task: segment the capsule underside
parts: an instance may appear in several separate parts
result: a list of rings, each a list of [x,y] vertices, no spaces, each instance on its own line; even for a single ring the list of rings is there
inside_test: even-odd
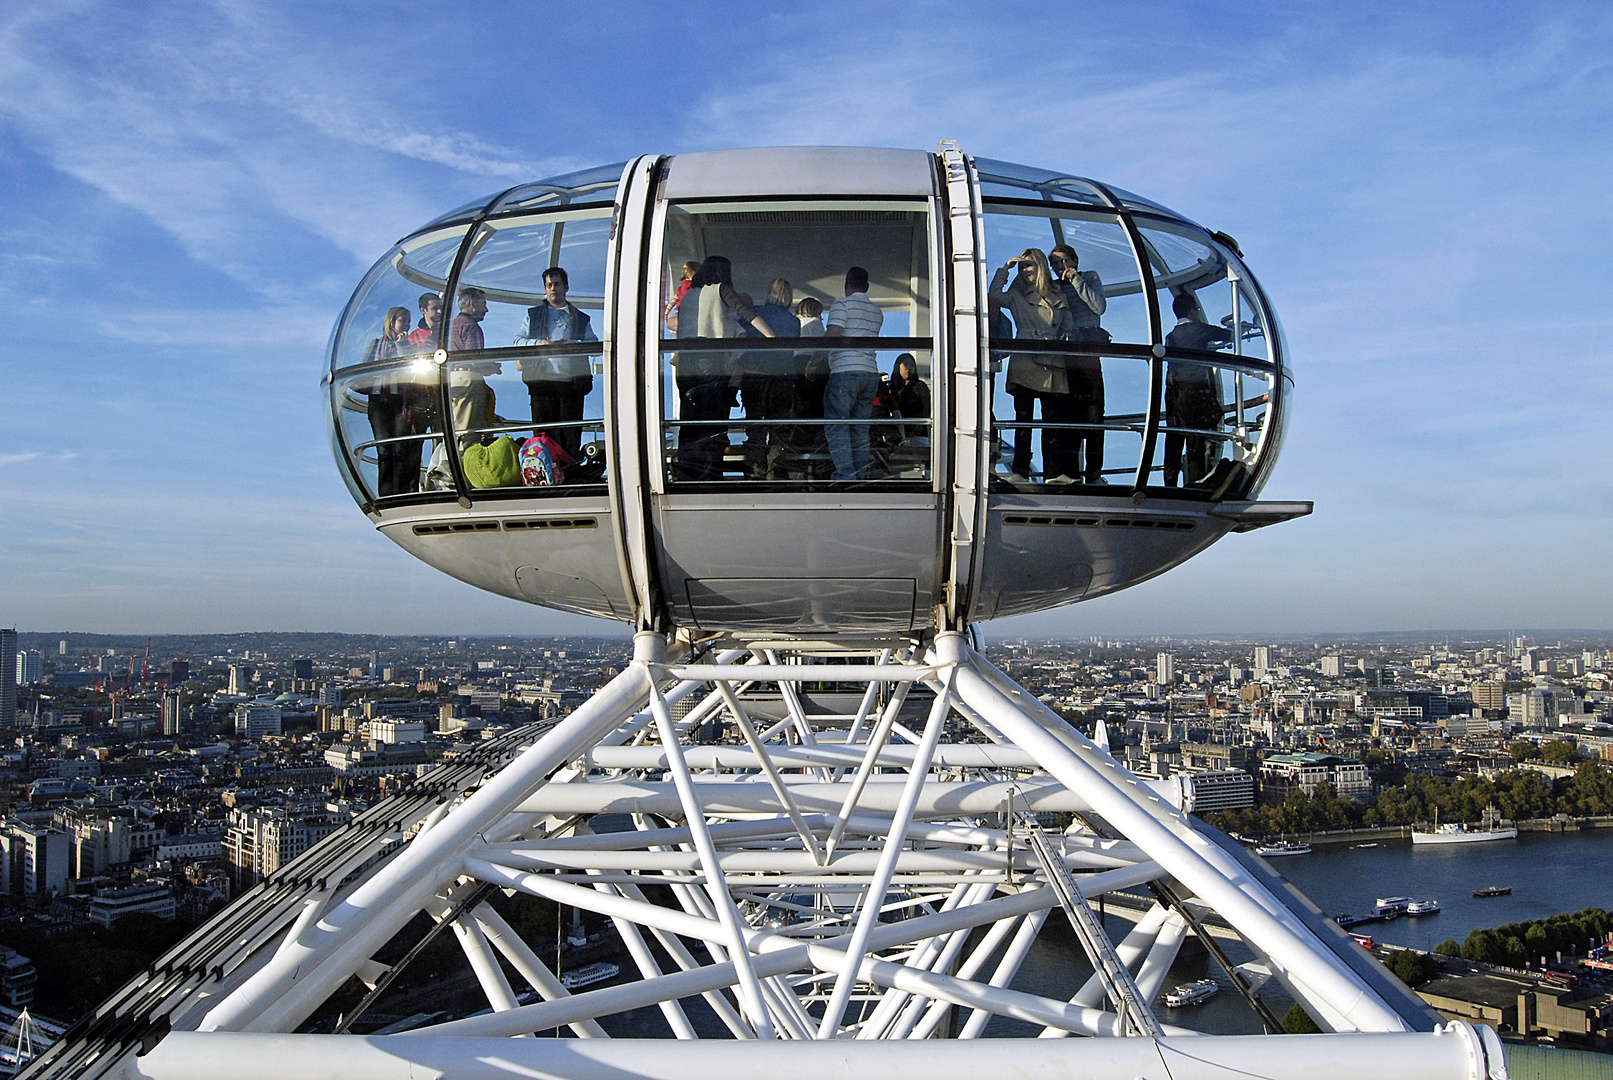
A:
[[[943,151],[787,147],[651,157],[514,189],[446,216],[400,242],[361,283],[332,336],[329,385],[335,455],[354,497],[389,538],[431,565],[492,593],[632,624],[751,634],[887,634],[1038,611],[1123,589],[1182,562],[1228,532],[1293,515],[1253,503],[1279,451],[1289,379],[1279,325],[1231,243],[1156,205],[1094,182]],[[684,264],[696,264],[694,285],[678,300]],[[427,298],[448,298],[439,318]]]

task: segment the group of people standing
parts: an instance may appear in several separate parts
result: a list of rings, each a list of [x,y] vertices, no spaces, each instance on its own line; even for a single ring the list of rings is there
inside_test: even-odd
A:
[[[1010,480],[1025,481],[1031,474],[1033,423],[1038,402],[1045,425],[1092,425],[1086,428],[1044,427],[1043,474],[1048,483],[1102,483],[1105,401],[1100,357],[1056,353],[1016,352],[1010,357],[1005,384],[1014,402],[1015,424]],[[1047,254],[1030,247],[995,271],[988,296],[993,338],[1013,336],[1020,340],[1107,343],[1111,337],[1100,325],[1107,302],[1099,273],[1079,270],[1079,256],[1071,246],[1060,244]],[[1009,276],[1017,267],[1018,273],[1010,285]]]
[[[745,350],[679,350],[674,359],[680,426],[675,478],[686,481],[723,480],[730,411],[739,403],[746,421],[745,474],[750,479],[775,480],[801,477],[820,430],[832,465],[832,481],[869,480],[872,461],[871,420],[882,385],[874,348],[845,344],[811,350],[780,347]],[[868,298],[869,276],[865,268],[852,266],[845,275],[844,293],[826,312],[813,296],[794,304],[794,288],[786,278],[774,278],[759,306],[733,286],[731,261],[721,256],[709,256],[699,263],[685,264],[683,282],[665,310],[666,327],[680,339],[752,338],[757,339],[866,339],[879,337],[884,317],[881,308]],[[916,364],[908,354],[907,382],[918,382]],[[903,418],[928,420],[928,394],[924,393],[922,414]],[[819,419],[855,421],[842,424],[794,423]],[[919,408],[919,395],[908,390],[909,408]]]
[[[1022,351],[1011,354],[1005,384],[1014,402],[1015,422],[1009,480],[1024,482],[1031,474],[1035,412],[1039,402],[1043,432],[1043,480],[1051,484],[1103,484],[1105,404],[1101,359],[1099,355]],[[1013,337],[1017,340],[1108,344],[1112,337],[1100,324],[1108,303],[1099,273],[1079,268],[1079,256],[1071,246],[1062,243],[1046,254],[1030,247],[996,270],[988,296],[992,338]],[[1216,369],[1205,364],[1176,361],[1166,365],[1163,485],[1199,485],[1212,475],[1222,454],[1218,439],[1186,434],[1184,429],[1219,431],[1223,420],[1222,394]],[[1231,331],[1205,322],[1197,295],[1186,290],[1175,295],[1172,306],[1177,322],[1164,341],[1171,349],[1213,350],[1231,341]]]

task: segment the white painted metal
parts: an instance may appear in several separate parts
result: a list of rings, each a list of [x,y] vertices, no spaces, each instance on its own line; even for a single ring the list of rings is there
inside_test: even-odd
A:
[[[332,896],[277,908],[285,931],[201,1008],[175,1008],[191,1020],[139,1062],[138,1074],[161,1080],[185,1077],[195,1054],[232,1053],[233,1041],[293,1030],[351,975],[375,978],[374,952],[420,911],[451,922],[490,1010],[383,1037],[287,1036],[276,1079],[387,1076],[380,1055],[418,1075],[477,1075],[469,1060],[502,1060],[511,1071],[575,1078],[610,1064],[645,1077],[685,1068],[756,1067],[771,1041],[834,1041],[839,1048],[900,1044],[909,1071],[948,1030],[1028,1076],[1166,1076],[1222,1076],[1229,1067],[1263,1076],[1269,1041],[1205,1037],[1154,1023],[1145,1003],[1164,986],[1188,926],[1166,907],[1126,913],[1128,933],[1116,947],[1095,918],[1083,927],[1109,971],[1133,986],[1118,1012],[1095,975],[1051,996],[1011,987],[1059,899],[1057,881],[1073,902],[1170,877],[1230,923],[1318,1018],[1343,1032],[1323,1040],[1283,1040],[1287,1073],[1323,1076],[1354,1053],[1378,1054],[1385,1038],[1408,1048],[1377,1076],[1468,1077],[1487,1057],[1483,1038],[1458,1031],[1412,1033],[1387,1001],[1333,955],[1255,878],[1206,850],[1161,788],[1146,786],[992,669],[956,634],[941,632],[916,652],[887,644],[832,669],[836,683],[855,670],[879,686],[851,697],[855,713],[820,715],[806,699],[785,697],[781,723],[758,731],[750,689],[776,670],[813,683],[829,672],[777,643],[668,664],[664,636],[640,633],[633,663],[600,694],[446,811],[424,806],[414,839],[394,857]],[[571,992],[485,900],[466,911],[464,900],[487,885],[526,893],[613,922],[637,978]],[[1028,814],[1055,807],[1099,814],[1124,838],[1099,837],[1079,824],[1037,853],[1023,839]],[[620,1015],[658,1010],[675,1040],[621,1039]],[[1012,1018],[1042,1033],[1007,1050],[980,1039],[992,1017]],[[735,745],[689,745],[711,718],[728,722]],[[437,1072],[437,1047],[486,1047]],[[922,724],[907,721],[908,691],[929,695]],[[600,831],[599,814],[630,813],[631,831]],[[498,957],[541,999],[524,1005]],[[519,1039],[565,1027],[579,1039]],[[966,1068],[971,1050],[932,1071]],[[610,1046],[615,1056],[588,1058],[586,1046]],[[687,1004],[699,997],[710,1007],[699,1020]],[[991,743],[958,742],[972,727]],[[877,1062],[856,1050],[837,1061]]]

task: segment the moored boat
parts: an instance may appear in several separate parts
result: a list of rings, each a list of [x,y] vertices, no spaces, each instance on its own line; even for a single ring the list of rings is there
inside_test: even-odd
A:
[[[1313,850],[1310,845],[1296,841],[1280,840],[1274,843],[1264,844],[1255,848],[1255,853],[1263,857],[1269,857],[1308,854]]]
[[[1489,886],[1473,890],[1473,897],[1478,898],[1493,897],[1506,895],[1510,895],[1512,891],[1512,886]]]
[[[620,973],[619,965],[608,962],[597,962],[563,973],[561,977],[561,983],[569,991],[607,980]]]
[[[1413,900],[1406,905],[1405,911],[1407,915],[1428,915],[1437,913],[1441,910],[1437,899]]]
[[[1438,823],[1437,808],[1434,828],[1427,831],[1413,829],[1412,842],[1416,844],[1442,844],[1467,843],[1516,838],[1519,831],[1514,827],[1500,825],[1501,819],[1495,807],[1487,807],[1480,828],[1471,828],[1461,823]]]
[[[1164,996],[1164,1002],[1168,1007],[1175,1008],[1198,1004],[1219,993],[1219,985],[1212,979],[1206,979],[1178,986]]]

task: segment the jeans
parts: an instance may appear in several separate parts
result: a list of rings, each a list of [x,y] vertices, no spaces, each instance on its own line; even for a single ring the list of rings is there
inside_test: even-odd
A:
[[[871,416],[873,403],[878,389],[879,375],[871,372],[849,371],[830,373],[824,393],[824,415],[826,419],[868,420]],[[868,424],[852,425],[826,425],[826,439],[834,466],[833,481],[865,479],[870,457],[870,437]]]

